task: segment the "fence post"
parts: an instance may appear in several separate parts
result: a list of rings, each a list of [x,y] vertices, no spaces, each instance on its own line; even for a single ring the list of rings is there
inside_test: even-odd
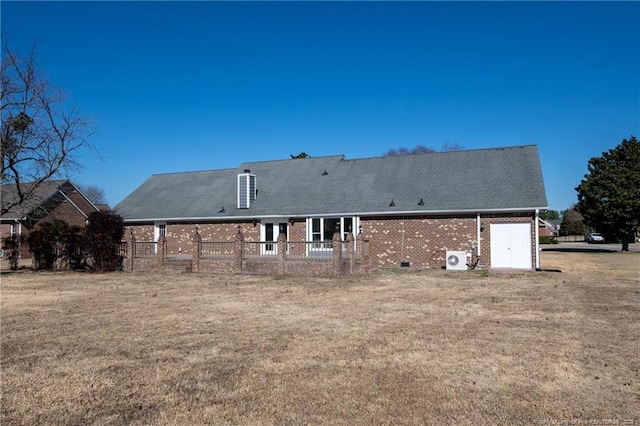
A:
[[[201,236],[199,232],[198,226],[196,226],[196,230],[194,238],[193,256],[193,266],[196,273],[198,273],[200,270],[199,266],[200,262],[201,252]]]
[[[277,241],[277,245],[278,267],[278,274],[284,275],[286,272],[285,258],[286,254],[286,236],[284,232],[280,232],[278,236]]]
[[[158,247],[157,252],[157,258],[158,266],[161,266],[164,262],[164,261],[166,254],[166,238],[164,235],[160,235],[157,242]]]
[[[238,272],[242,272],[243,254],[243,240],[244,240],[241,228],[241,226],[238,226],[238,232],[236,235],[236,240],[234,246],[234,252],[235,260],[234,269]]]
[[[355,270],[355,264],[356,258],[355,260],[354,243],[354,239],[353,235],[350,231],[346,236],[349,262],[349,274],[353,274]]]
[[[333,268],[334,274],[338,276],[341,275],[342,263],[342,244],[340,232],[336,230],[333,235],[332,241],[333,257],[332,255],[333,264]]]
[[[133,228],[131,228],[130,231],[130,238],[128,242],[127,249],[128,268],[127,268],[129,272],[133,272],[134,270],[135,245],[136,243],[135,234],[134,236]]]

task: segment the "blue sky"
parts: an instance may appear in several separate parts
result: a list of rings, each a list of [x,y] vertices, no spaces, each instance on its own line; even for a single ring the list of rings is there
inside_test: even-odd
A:
[[[23,2],[1,1],[2,34],[13,49],[25,54],[36,41],[40,67],[55,85],[66,90],[74,104],[94,120],[97,132],[90,140],[101,155],[85,152],[82,156],[83,172],[71,177],[78,183],[100,185],[113,207],[152,174],[237,167],[243,162],[282,159],[305,150],[311,156],[343,154],[348,158],[377,157],[392,148],[426,145],[439,150],[447,143],[473,149],[529,144],[538,144],[550,209],[564,210],[577,201],[574,189],[587,171],[587,161],[634,135],[640,137],[640,2]]]

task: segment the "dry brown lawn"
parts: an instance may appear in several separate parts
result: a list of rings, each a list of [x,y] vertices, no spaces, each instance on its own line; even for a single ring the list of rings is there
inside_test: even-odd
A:
[[[439,270],[417,272],[395,271],[335,279],[179,274],[4,273],[1,278],[1,425],[34,424],[152,425],[245,424],[414,425],[613,424],[640,425],[640,253],[579,253],[543,252],[543,269],[561,269],[563,273],[494,274],[478,271],[457,273]]]

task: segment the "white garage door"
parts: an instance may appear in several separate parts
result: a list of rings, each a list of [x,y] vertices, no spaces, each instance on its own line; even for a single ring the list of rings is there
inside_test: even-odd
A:
[[[531,223],[509,223],[505,224],[490,224],[491,258],[491,268],[532,269],[532,260]]]

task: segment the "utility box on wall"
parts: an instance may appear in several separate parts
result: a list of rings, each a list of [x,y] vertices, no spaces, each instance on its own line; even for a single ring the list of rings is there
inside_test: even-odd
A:
[[[467,255],[465,251],[446,251],[446,269],[450,270],[467,271]]]

